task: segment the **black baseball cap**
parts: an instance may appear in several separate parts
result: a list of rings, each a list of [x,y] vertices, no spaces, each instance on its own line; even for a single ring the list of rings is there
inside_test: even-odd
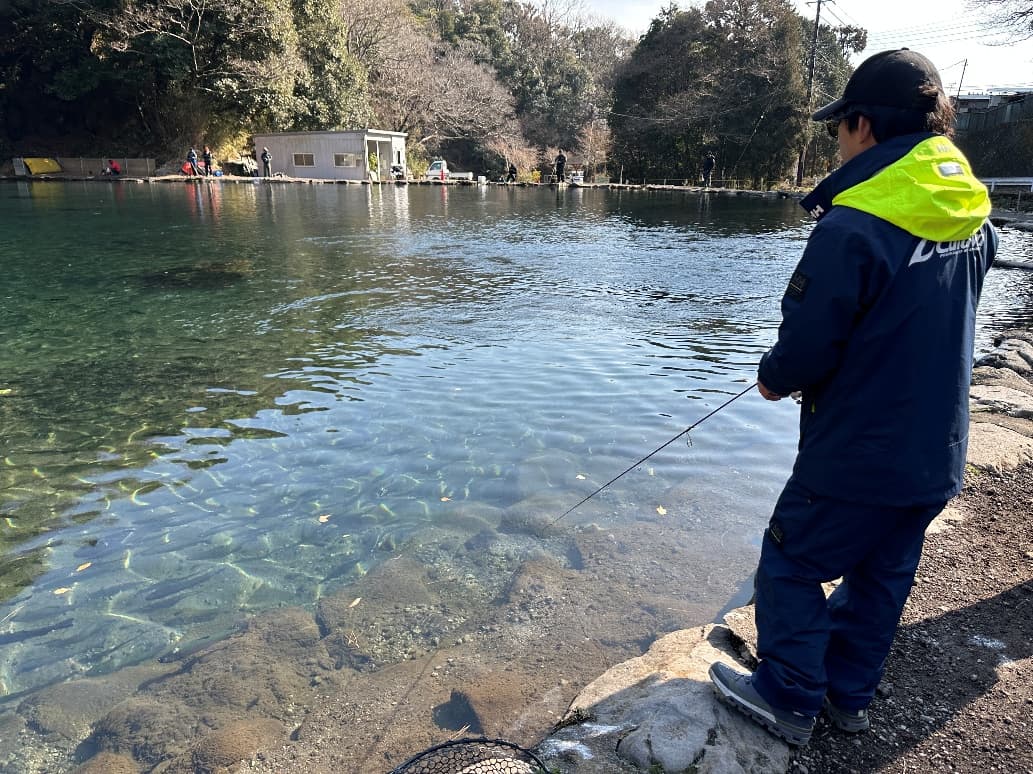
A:
[[[938,93],[944,92],[938,70],[927,57],[906,48],[882,52],[874,55],[861,63],[850,78],[844,90],[842,97],[826,105],[813,114],[813,121],[824,121],[836,116],[844,116],[853,106],[882,107],[926,113],[934,109],[936,104],[936,94],[930,95],[928,87],[934,87]]]

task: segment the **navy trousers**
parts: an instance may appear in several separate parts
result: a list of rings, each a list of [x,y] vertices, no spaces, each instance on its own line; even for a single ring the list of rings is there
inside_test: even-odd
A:
[[[757,573],[755,609],[759,661],[753,684],[762,697],[776,708],[817,716],[826,695],[840,709],[854,711],[867,707],[873,698],[920,559],[925,529],[945,504],[898,508],[845,502],[814,495],[790,477],[778,501],[764,539]],[[821,584],[842,577],[844,581],[826,601]]]

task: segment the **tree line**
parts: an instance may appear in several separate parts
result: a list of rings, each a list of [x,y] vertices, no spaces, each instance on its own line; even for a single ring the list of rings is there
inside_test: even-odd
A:
[[[498,175],[513,161],[523,171],[546,164],[561,147],[578,167],[631,180],[697,180],[702,156],[713,152],[718,162],[717,176],[757,184],[789,178],[801,157],[809,173],[820,173],[835,160],[834,143],[812,131],[809,108],[839,92],[849,74],[848,55],[865,47],[863,29],[819,27],[796,12],[789,0],[716,0],[684,11],[672,2],[637,41],[612,22],[586,16],[572,0],[9,0],[0,0],[0,151],[5,155],[153,156],[176,160],[188,145],[210,144],[222,154],[246,148],[253,132],[372,128],[409,132],[410,167],[434,155],[446,155],[456,166]],[[810,77],[811,46],[816,40],[813,81]]]

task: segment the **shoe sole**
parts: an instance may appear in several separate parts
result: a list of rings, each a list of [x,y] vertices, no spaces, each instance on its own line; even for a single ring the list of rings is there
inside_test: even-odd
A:
[[[810,741],[811,733],[794,733],[785,729],[774,720],[730,690],[716,677],[712,668],[709,673],[717,696],[725,705],[731,707],[760,725],[773,735],[794,746],[804,746]]]

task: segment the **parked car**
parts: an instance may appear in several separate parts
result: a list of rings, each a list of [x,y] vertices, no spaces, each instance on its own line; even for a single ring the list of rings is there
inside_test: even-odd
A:
[[[450,172],[446,161],[441,159],[432,161],[425,175],[425,179],[430,180],[448,180],[450,176]]]

